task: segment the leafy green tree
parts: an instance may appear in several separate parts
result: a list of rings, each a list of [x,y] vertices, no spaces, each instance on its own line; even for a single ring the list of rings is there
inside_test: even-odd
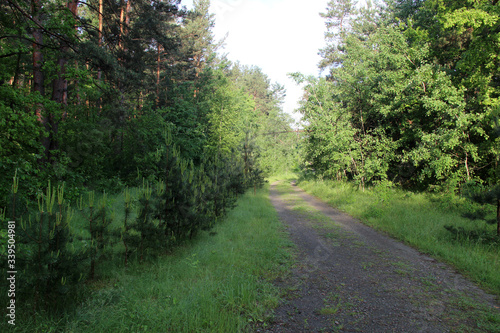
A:
[[[498,18],[499,10],[497,1],[433,1],[396,1],[391,4],[396,19],[411,20],[411,32],[408,36],[410,42],[426,43],[430,49],[426,60],[430,63],[438,63],[449,76],[454,86],[458,89],[464,89],[464,112],[471,123],[470,132],[465,132],[471,145],[476,146],[478,158],[468,164],[470,175],[474,174],[483,179],[487,179],[494,171],[491,167],[496,161],[498,153],[496,148],[493,122],[496,116],[498,105],[498,67],[495,61],[499,45],[495,37],[499,22]],[[469,162],[471,158],[469,153]]]
[[[209,124],[209,140],[208,144],[211,150],[220,154],[229,154],[238,147],[243,138],[244,121],[245,115],[251,112],[254,108],[253,103],[249,96],[236,87],[232,83],[221,71],[216,71],[213,76],[214,80],[211,86],[205,86],[201,93],[208,103],[209,111],[207,115],[207,119]]]
[[[308,81],[306,96],[301,108],[307,122],[308,138],[307,158],[318,171],[329,177],[356,179],[362,188],[365,183],[389,179],[414,186],[427,188],[436,186],[449,185],[451,189],[472,178],[482,158],[480,154],[487,132],[481,126],[485,115],[470,112],[465,91],[461,86],[457,86],[445,67],[432,62],[431,44],[421,30],[410,22],[396,24],[392,17],[379,9],[368,6],[358,10],[341,10],[344,3],[330,3],[330,12],[323,14],[327,19],[327,28],[335,30],[330,33],[329,38],[334,37],[334,48],[324,50],[325,64],[330,66],[330,73],[326,80],[309,79],[296,75],[298,82]],[[326,60],[334,58],[339,60],[332,63]],[[349,22],[347,29],[344,24],[345,19]]]
[[[228,74],[234,84],[248,94],[254,103],[254,107],[253,112],[248,112],[243,115],[245,125],[245,129],[259,153],[258,164],[260,169],[266,174],[277,174],[291,170],[297,163],[299,154],[298,147],[300,138],[292,129],[293,121],[289,115],[282,111],[282,106],[283,100],[286,93],[283,86],[277,83],[271,84],[269,78],[264,74],[260,68],[243,66],[236,62],[229,71]]]

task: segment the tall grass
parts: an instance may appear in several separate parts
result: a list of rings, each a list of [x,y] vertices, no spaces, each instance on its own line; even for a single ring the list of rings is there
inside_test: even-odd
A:
[[[464,274],[491,292],[500,295],[500,240],[491,242],[477,237],[457,236],[446,230],[444,226],[452,226],[480,234],[495,235],[495,226],[487,224],[483,221],[473,221],[461,216],[470,203],[463,199],[451,196],[446,197],[427,194],[418,194],[381,186],[361,191],[351,184],[343,182],[303,180],[298,183],[300,187],[331,205],[361,220],[366,224],[384,232],[424,252],[451,264]]]
[[[271,309],[279,303],[279,289],[271,282],[290,268],[291,260],[289,249],[290,243],[268,198],[269,185],[255,194],[251,192],[241,197],[236,208],[232,211],[209,232],[203,232],[194,240],[178,248],[172,253],[143,264],[135,262],[126,268],[115,265],[100,267],[99,276],[108,277],[88,285],[88,296],[78,307],[61,318],[38,317],[36,321],[18,322],[17,331],[107,332],[239,332],[249,330],[256,325],[265,325]]]

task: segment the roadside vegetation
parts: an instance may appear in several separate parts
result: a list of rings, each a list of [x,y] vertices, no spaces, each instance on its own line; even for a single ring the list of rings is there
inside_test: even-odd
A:
[[[498,295],[500,290],[499,252],[500,234],[500,129],[499,124],[500,100],[498,55],[499,51],[500,7],[498,1],[486,0],[477,1],[401,0],[371,1],[331,0],[321,15],[326,21],[325,48],[320,51],[321,59],[319,66],[326,75],[317,77],[294,73],[290,75],[306,90],[299,107],[304,127],[303,168],[314,180],[302,181],[301,186],[324,200],[375,227],[425,252],[449,262],[471,278]]]
[[[291,261],[289,248],[290,244],[274,209],[268,199],[268,184],[254,194],[252,190],[239,198],[237,207],[210,231],[203,231],[191,242],[186,242],[169,253],[142,263],[135,261],[127,267],[107,263],[99,266],[95,273],[102,278],[88,283],[81,289],[76,306],[57,313],[40,312],[35,317],[28,311],[20,313],[16,330],[20,332],[61,332],[158,331],[192,332],[196,331],[219,332],[238,332],[247,330],[255,325],[264,326],[279,301],[280,291],[271,281],[286,273],[290,267]]]

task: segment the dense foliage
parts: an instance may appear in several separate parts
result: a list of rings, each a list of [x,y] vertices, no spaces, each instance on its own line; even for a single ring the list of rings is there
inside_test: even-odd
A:
[[[328,73],[325,77],[316,78],[293,74],[297,82],[305,84],[306,94],[300,107],[307,133],[306,158],[311,168],[322,177],[353,180],[362,188],[369,184],[393,182],[412,189],[426,190],[431,189],[451,191],[459,190],[466,182],[477,181],[491,187],[498,184],[499,142],[497,132],[497,120],[500,109],[499,43],[500,29],[500,4],[493,0],[468,1],[426,0],[390,0],[374,5],[369,0],[364,8],[349,0],[333,0],[328,3],[327,11],[321,14],[326,21],[327,31],[326,35],[327,46],[321,50],[322,60],[319,66]]]
[[[327,19],[329,45],[321,51],[323,58],[320,67],[330,70],[325,78],[305,78],[295,73],[297,81],[307,83],[307,95],[301,107],[309,134],[308,159],[316,170],[328,177],[356,179],[360,185],[387,180],[395,181],[409,186],[423,188],[446,186],[453,188],[475,177],[496,182],[498,143],[494,125],[498,111],[498,78],[497,47],[499,6],[493,1],[389,1],[380,7],[368,6],[360,9],[350,0],[338,0],[329,2],[327,13],[321,14]],[[478,59],[479,49],[484,49]]]

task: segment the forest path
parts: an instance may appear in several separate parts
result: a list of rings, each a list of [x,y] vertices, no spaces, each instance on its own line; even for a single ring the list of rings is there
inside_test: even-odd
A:
[[[351,217],[332,208],[288,182],[276,182],[271,185],[270,198],[296,247],[297,262],[292,271],[284,280],[276,281],[286,292],[285,301],[276,309],[274,319],[268,327],[256,330],[260,332],[450,332],[460,331],[471,332],[492,331],[488,313],[498,312],[499,305],[494,296],[487,294],[446,265],[368,227]],[[489,324],[489,329],[482,329],[483,324]]]

